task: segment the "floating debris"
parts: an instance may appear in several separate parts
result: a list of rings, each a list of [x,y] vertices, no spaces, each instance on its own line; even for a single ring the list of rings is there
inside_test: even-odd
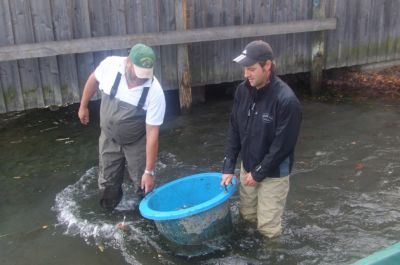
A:
[[[41,133],[48,131],[53,130],[58,128],[58,126],[54,126],[56,127],[51,127],[44,129],[40,130]]]
[[[388,68],[376,71],[347,71],[342,74],[340,78],[332,80],[324,80],[325,84],[328,89],[342,96],[351,96],[360,99],[376,98],[387,99],[400,99],[400,69],[399,65],[394,67]]]
[[[358,163],[355,165],[355,169],[358,171],[360,171],[364,169],[364,164],[362,163]]]
[[[98,249],[102,252],[104,252],[104,246],[102,245],[97,245]]]
[[[186,204],[182,205],[183,206],[177,208],[177,210],[180,210],[190,208],[194,206],[189,204]]]
[[[122,222],[117,224],[116,227],[116,228],[124,231],[128,229],[128,227],[126,223],[125,224],[126,217],[125,215]]]
[[[70,137],[65,137],[67,138],[59,138],[55,140],[57,141],[63,141],[70,140]]]

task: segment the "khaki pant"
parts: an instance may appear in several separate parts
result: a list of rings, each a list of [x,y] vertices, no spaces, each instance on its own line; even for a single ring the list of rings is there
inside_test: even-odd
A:
[[[284,209],[289,188],[289,176],[277,178],[266,178],[255,187],[248,186],[244,186],[245,175],[246,173],[242,165],[240,175],[240,185],[239,189],[240,199],[239,210],[242,217],[248,221],[257,223],[257,228],[260,233],[269,238],[279,236],[282,232],[281,220]]]

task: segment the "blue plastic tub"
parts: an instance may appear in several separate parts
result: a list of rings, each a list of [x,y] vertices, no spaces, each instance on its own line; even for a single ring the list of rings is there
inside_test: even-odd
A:
[[[232,229],[232,224],[230,211],[230,207],[228,199],[233,195],[236,190],[236,180],[232,180],[232,185],[227,186],[226,189],[220,185],[222,173],[203,173],[180,178],[164,185],[156,189],[145,197],[141,202],[139,206],[139,210],[144,217],[155,221],[156,226],[160,233],[170,240],[178,244],[185,245],[196,245],[218,236],[230,233]]]

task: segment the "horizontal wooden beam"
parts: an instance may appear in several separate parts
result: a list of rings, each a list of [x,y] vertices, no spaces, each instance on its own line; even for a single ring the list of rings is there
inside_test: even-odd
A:
[[[232,39],[286,34],[295,33],[311,32],[336,29],[337,18],[322,19],[305,20],[274,24],[257,24],[234,26],[205,28],[189,30],[151,33],[130,35],[86,38],[60,41],[54,41],[26,44],[4,46],[0,47],[0,61],[7,61],[70,54],[129,48],[135,44],[140,42],[152,46],[158,46],[213,41]]]

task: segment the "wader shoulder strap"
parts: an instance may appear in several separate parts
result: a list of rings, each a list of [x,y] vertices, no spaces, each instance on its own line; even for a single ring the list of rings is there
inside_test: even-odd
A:
[[[143,108],[145,102],[148,94],[148,90],[149,92],[150,87],[144,87],[142,93],[141,97],[138,103],[138,107],[137,105],[138,108]]]
[[[112,100],[115,96],[117,92],[121,77],[121,73],[119,71],[118,73],[115,80],[110,92],[110,97]]]

